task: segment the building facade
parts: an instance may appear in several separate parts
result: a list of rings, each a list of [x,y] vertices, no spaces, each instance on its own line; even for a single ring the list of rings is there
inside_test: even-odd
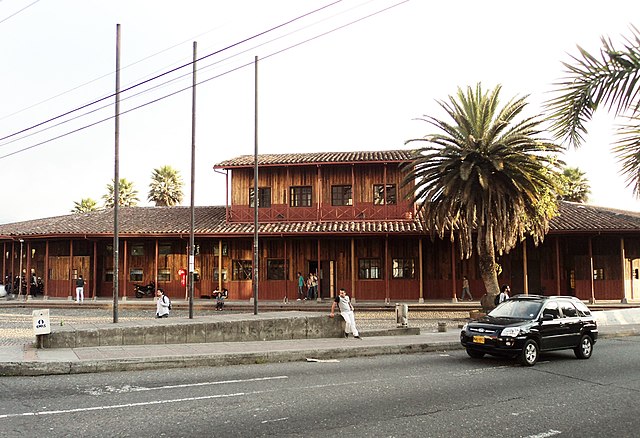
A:
[[[258,288],[260,300],[291,300],[297,297],[298,274],[318,273],[320,298],[332,298],[342,286],[357,300],[403,301],[452,300],[460,296],[463,275],[468,278],[475,299],[485,293],[475,257],[461,261],[456,242],[431,238],[415,218],[410,196],[413,187],[404,185],[400,166],[411,158],[410,150],[389,151],[264,155],[258,158],[257,210],[255,205],[253,156],[243,156],[217,164],[213,169],[226,175],[226,206],[195,207],[195,298],[209,296],[214,288],[227,288],[230,299],[247,300],[253,296],[254,219],[258,215]],[[640,214],[571,203],[560,202],[559,216],[553,219],[546,240],[536,248],[529,240],[499,258],[501,283],[510,284],[514,293],[573,295],[585,300],[634,300],[640,298]],[[85,297],[112,297],[114,288],[113,209],[0,225],[0,242],[4,255],[2,265],[5,278],[14,279],[22,271],[27,293],[35,293],[38,276],[42,279],[43,293],[50,297],[72,297],[76,279],[80,274],[87,282]],[[134,300],[134,285],[154,282],[173,298],[186,298],[185,275],[188,268],[191,211],[189,207],[132,207],[119,209],[119,295]]]

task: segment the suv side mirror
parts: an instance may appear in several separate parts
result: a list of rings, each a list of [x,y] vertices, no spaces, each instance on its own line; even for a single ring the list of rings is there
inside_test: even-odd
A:
[[[549,314],[543,314],[542,321],[552,321],[554,319],[553,315]]]

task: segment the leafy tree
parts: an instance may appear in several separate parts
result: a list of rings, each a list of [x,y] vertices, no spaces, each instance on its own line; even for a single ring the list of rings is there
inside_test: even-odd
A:
[[[626,38],[622,48],[616,48],[609,38],[602,37],[599,56],[595,56],[578,46],[579,56],[572,56],[572,63],[564,63],[567,76],[557,83],[556,95],[545,104],[553,119],[552,130],[557,137],[571,146],[579,147],[584,141],[587,130],[586,125],[600,105],[604,105],[608,111],[613,111],[617,117],[621,117],[626,121],[619,126],[617,133],[619,137],[612,147],[622,167],[622,173],[626,176],[628,185],[633,186],[634,194],[640,198],[640,31],[632,25],[630,37]]]
[[[404,183],[415,182],[413,196],[418,209],[418,216],[426,229],[442,238],[447,235],[458,240],[463,258],[469,258],[473,252],[474,236],[481,276],[487,291],[487,301],[493,304],[493,298],[499,291],[496,269],[496,255],[510,250],[527,235],[531,235],[537,245],[548,231],[548,223],[556,210],[557,160],[553,156],[560,148],[540,137],[542,119],[538,116],[515,121],[526,106],[525,97],[515,98],[498,110],[500,86],[486,93],[479,84],[474,88],[458,89],[457,95],[439,103],[451,120],[447,121],[428,116],[422,119],[441,131],[418,139],[409,139],[407,143],[419,141],[427,144],[416,152],[413,161],[406,165],[407,174]]]
[[[97,201],[91,198],[83,198],[78,202],[74,200],[74,208],[70,211],[73,213],[83,213],[90,212],[98,210]]]
[[[118,205],[121,207],[129,207],[136,206],[139,201],[137,190],[134,190],[133,183],[125,179],[127,178],[120,178],[119,187],[119,194]],[[114,201],[114,184],[115,180],[111,180],[113,181],[107,185],[107,193],[102,196],[106,208],[113,208],[115,204]]]
[[[559,193],[559,199],[561,200],[582,203],[587,202],[590,191],[590,186],[584,172],[583,172],[578,168],[565,167],[562,172],[561,185]]]
[[[149,187],[148,200],[155,203],[156,206],[174,206],[182,202],[183,196],[182,188],[183,182],[179,172],[168,165],[153,170],[151,181]]]

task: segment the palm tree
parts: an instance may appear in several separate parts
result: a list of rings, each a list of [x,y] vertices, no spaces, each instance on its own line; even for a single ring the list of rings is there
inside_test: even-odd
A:
[[[473,238],[474,234],[479,263],[479,270],[487,292],[487,302],[492,304],[494,296],[499,292],[495,256],[511,249],[527,235],[531,235],[537,245],[548,231],[548,221],[556,212],[555,198],[557,173],[557,161],[552,155],[560,150],[557,146],[539,137],[542,119],[538,116],[515,121],[526,106],[525,97],[513,99],[498,111],[500,86],[489,92],[484,92],[479,83],[476,88],[458,89],[457,95],[439,103],[451,119],[447,121],[428,116],[422,119],[442,132],[406,142],[422,141],[427,144],[416,152],[413,161],[406,166],[407,173],[405,184],[415,183],[413,194],[420,218],[425,228],[441,237],[458,238],[462,258],[469,258],[473,251]]]
[[[133,188],[133,183],[125,179],[127,178],[120,178],[118,195],[119,193],[118,205],[122,207],[129,207],[136,206],[140,199],[137,196],[138,192]],[[106,208],[114,208],[114,179],[112,182],[107,185],[107,194],[102,196]]]
[[[636,27],[631,26],[631,37],[626,38],[622,48],[616,48],[610,39],[603,37],[599,57],[592,55],[578,45],[579,56],[572,56],[573,63],[564,63],[567,76],[556,84],[556,96],[546,102],[546,107],[551,113],[550,117],[553,119],[552,130],[558,139],[566,142],[571,146],[579,147],[584,141],[584,137],[587,133],[586,124],[600,105],[605,105],[608,111],[613,111],[616,116],[622,117],[627,121],[620,125],[617,131],[619,138],[613,146],[613,150],[622,167],[622,172],[627,178],[628,185],[633,186],[634,194],[640,198],[640,32]]]
[[[98,211],[97,202],[91,198],[83,198],[78,202],[74,200],[74,208],[70,211],[73,213],[85,213],[87,212]]]
[[[182,202],[183,196],[182,188],[183,182],[179,172],[168,165],[153,170],[151,181],[149,187],[148,200],[155,203],[156,206],[174,206]]]
[[[588,201],[588,197],[590,193],[590,186],[584,172],[583,172],[578,168],[565,167],[562,172],[560,193],[558,199],[571,202],[584,203]]]

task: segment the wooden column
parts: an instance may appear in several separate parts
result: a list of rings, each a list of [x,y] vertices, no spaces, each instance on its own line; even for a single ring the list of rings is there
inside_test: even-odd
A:
[[[286,170],[286,185],[287,189],[285,189],[284,200],[286,207],[286,219],[287,221],[291,220],[290,213],[290,202],[291,204],[290,198],[291,184],[290,177],[289,168],[287,165]]]
[[[419,303],[424,303],[424,292],[423,283],[424,279],[423,272],[423,239],[419,238],[418,246],[419,252]]]
[[[10,279],[12,287],[13,293],[17,295],[17,291],[13,290],[13,284],[15,276],[15,241],[12,241],[11,246],[11,272]]]
[[[97,278],[98,274],[97,265],[97,241],[93,241],[93,264],[92,287],[92,298],[95,300],[97,297],[97,283],[98,279]]]
[[[352,216],[350,216],[354,219],[356,218],[355,199],[355,187],[356,189],[355,180],[355,171],[354,169],[355,167],[352,163],[351,168],[351,191],[352,191],[351,195],[352,199],[351,198],[352,206]]]
[[[158,265],[159,251],[159,242],[157,238],[155,240],[154,262],[154,271],[153,280],[157,291],[158,285],[158,269],[159,263]]]
[[[385,303],[390,303],[390,299],[389,280],[389,275],[385,275]],[[384,265],[388,267],[388,234],[386,234],[385,237],[385,260]]]
[[[49,240],[45,240],[45,254],[44,271],[45,271],[43,276],[44,290],[44,297],[48,299],[49,293],[48,281],[49,279]]]
[[[385,219],[389,219],[388,209],[387,188],[387,163],[384,164],[383,173],[383,182],[384,186],[383,190],[384,208]]]
[[[527,251],[527,243],[526,239],[522,242],[523,254],[523,282],[524,282],[523,286],[524,290],[523,291],[525,295],[528,295],[528,272]]]
[[[625,251],[624,238],[621,236],[620,241],[621,269],[622,289],[621,303],[627,303],[626,292],[626,287],[625,264]],[[631,265],[630,276],[629,280],[633,285],[633,268]]]
[[[129,274],[127,269],[128,267],[128,241],[124,239],[123,244],[123,249],[124,249],[123,253],[122,262],[123,266],[122,273],[123,275],[119,276],[119,282],[122,281],[125,287],[119,287],[119,289],[121,292],[122,301],[126,301],[127,297],[126,294],[126,290],[127,278],[129,278]],[[123,284],[118,284],[120,286]]]
[[[319,164],[317,167],[317,174],[316,179],[317,177],[316,186],[316,220],[320,221],[321,219],[321,208],[322,200],[321,193],[322,195],[321,180],[321,172]]]
[[[222,267],[222,240],[221,238],[218,242],[218,291],[222,292],[222,282],[223,278]]]
[[[73,239],[71,239],[70,242],[70,247],[69,270],[69,277],[68,294],[69,292],[68,299],[69,299],[73,300],[75,296],[75,291],[73,275]]]
[[[283,239],[284,249],[284,268],[285,288],[285,292],[284,303],[288,302],[288,298],[289,276],[288,264],[287,245],[287,241],[284,237]]]
[[[455,240],[451,240],[451,260],[452,280],[451,284],[452,290],[452,302],[455,303],[459,300],[457,300],[456,283],[456,269],[455,246]]]
[[[560,257],[560,253],[559,236],[556,236],[555,239],[556,264],[556,295],[561,295],[561,278]]]
[[[7,275],[6,268],[7,250],[6,245],[7,247],[6,242],[3,242],[3,249],[2,258],[3,262],[2,267],[2,283],[5,284],[6,280],[6,273]]]
[[[355,266],[355,242],[353,236],[351,239],[351,297],[354,301],[355,300],[356,294],[356,289]]]
[[[31,243],[32,242],[28,241],[26,247],[26,268],[25,266],[26,272],[25,278],[26,284],[26,297],[32,296],[31,291]]]
[[[593,271],[594,271],[593,255],[592,246],[592,237],[589,237],[588,242],[589,259],[590,267],[589,275],[590,277],[590,303],[593,304],[595,303],[594,279]]]
[[[320,277],[321,264],[320,260],[321,256],[320,251],[321,249],[320,238],[318,238],[317,243],[317,266],[316,270],[317,286],[317,291],[316,289],[317,297],[317,301],[320,301],[321,294]]]

